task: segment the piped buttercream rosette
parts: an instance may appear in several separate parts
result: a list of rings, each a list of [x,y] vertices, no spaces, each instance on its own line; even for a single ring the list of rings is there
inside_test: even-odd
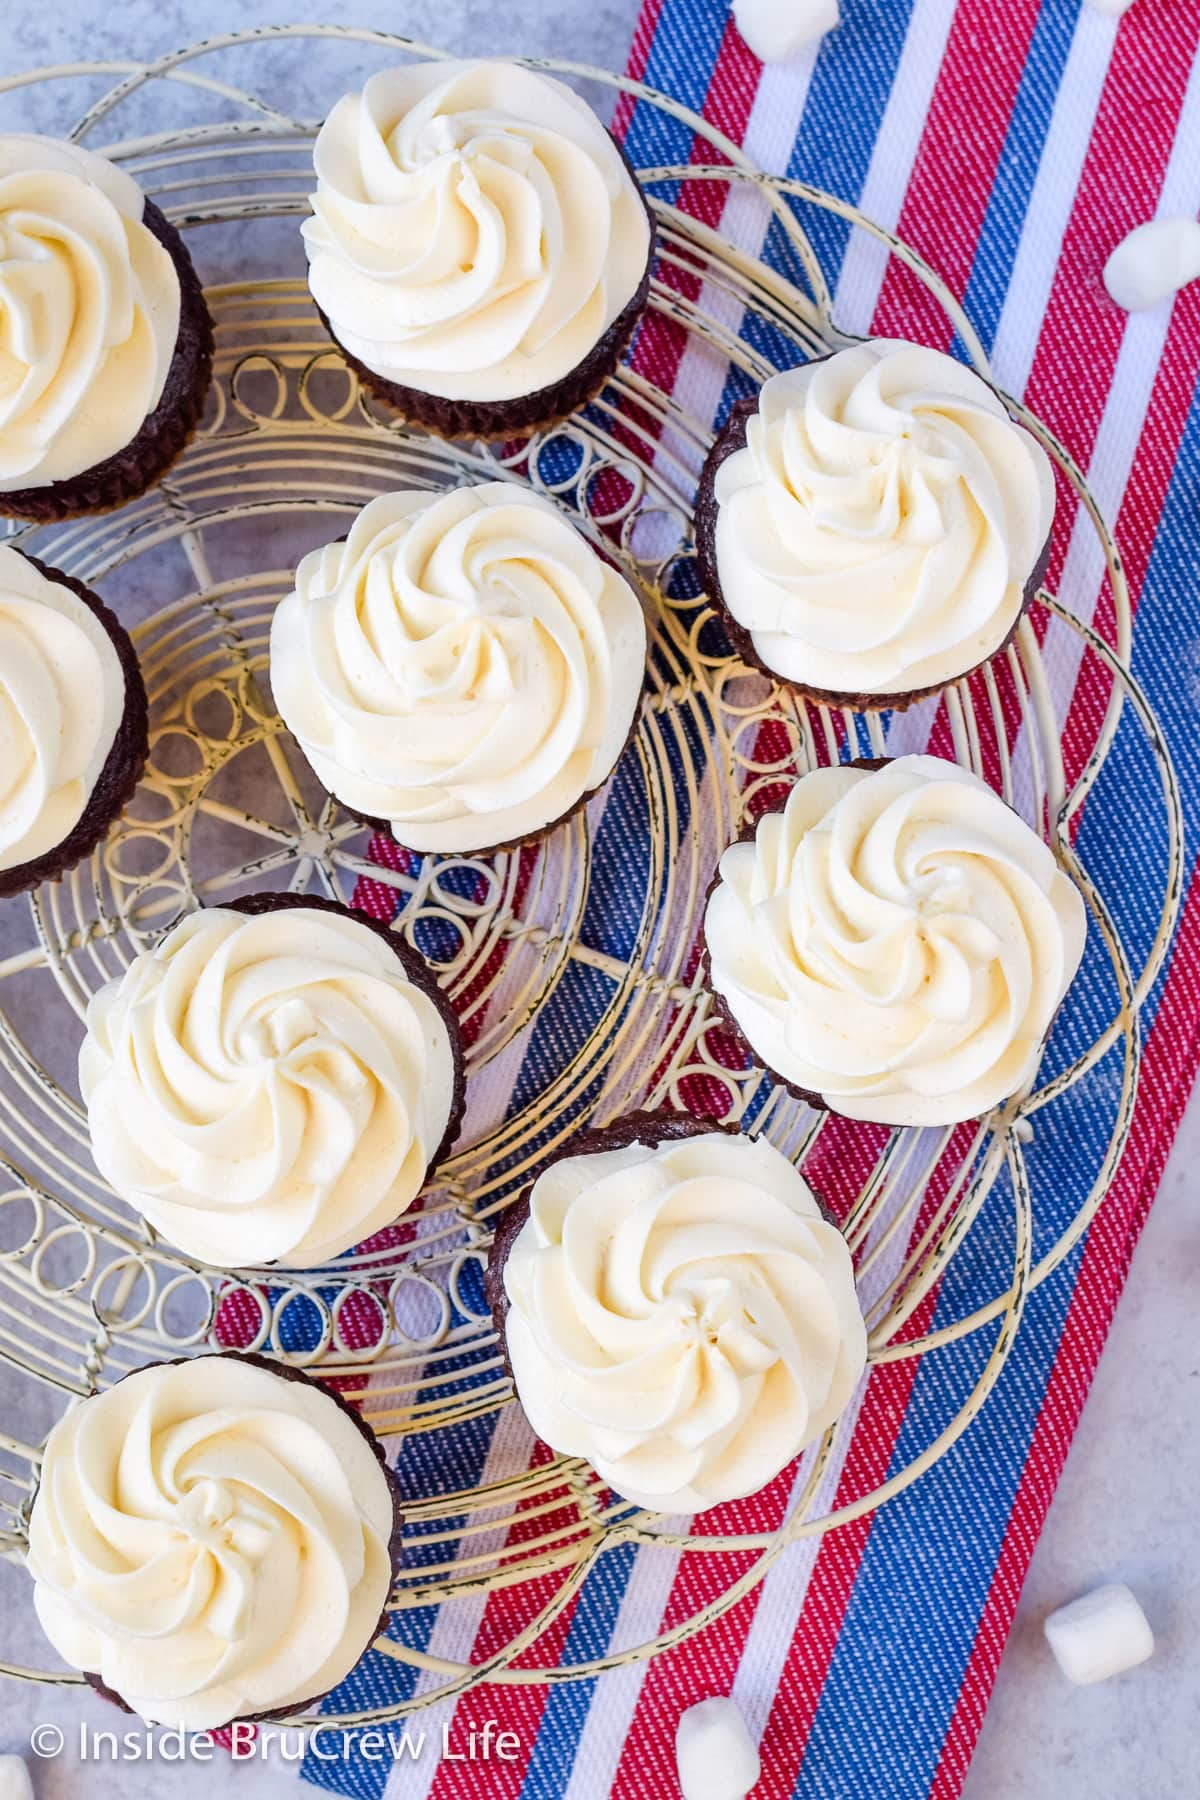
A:
[[[587,104],[555,78],[511,62],[428,62],[381,72],[335,105],[316,139],[313,217],[303,225],[311,291],[339,344],[383,397],[447,435],[530,427],[574,409],[614,366],[646,297],[652,236],[647,208],[619,148]]]
[[[874,708],[902,706],[969,673],[996,653],[1011,636],[1045,567],[1054,511],[1054,481],[1049,457],[1034,437],[1010,418],[1000,397],[977,373],[938,351],[899,341],[875,340],[769,378],[756,400],[737,407],[706,463],[697,504],[697,533],[702,573],[712,597],[726,609],[739,650],[763,669],[819,699]]]
[[[756,1492],[831,1424],[844,1408],[865,1367],[866,1339],[847,1246],[795,1167],[774,1146],[678,1115],[635,1115],[567,1147],[499,1226],[489,1265],[487,1288],[521,1404],[535,1430],[559,1453],[584,1457],[619,1495],[657,1511],[688,1513]]]
[[[370,1237],[408,1209],[457,1128],[462,1108],[462,1048],[456,1023],[426,969],[384,928],[337,905],[292,896],[258,895],[251,900],[191,913],[91,999],[79,1067],[95,1162],[116,1191],[176,1247],[218,1268],[273,1262],[291,1268],[315,1267]]]
[[[46,1445],[30,1520],[28,1560],[39,1621],[58,1653],[147,1720],[196,1731],[217,1728],[237,1719],[293,1710],[322,1696],[349,1673],[377,1632],[389,1592],[399,1519],[394,1487],[367,1428],[338,1399],[295,1370],[276,1370],[257,1359],[225,1354],[145,1367],[74,1407],[53,1430]]]
[[[752,836],[725,850],[703,924],[711,987],[761,1062],[784,1083],[845,1116],[895,1125],[942,1125],[978,1116],[1020,1090],[1033,1078],[1046,1035],[1082,957],[1087,923],[1083,899],[1048,847],[998,795],[970,771],[934,756],[901,757],[875,768],[848,765],[811,771],[798,780],[782,809],[762,816]]]
[[[320,779],[351,811],[386,824],[397,841],[420,852],[469,853],[510,845],[558,823],[610,776],[631,730],[643,680],[647,637],[640,602],[626,579],[595,552],[553,502],[508,483],[494,482],[438,494],[412,489],[380,496],[358,514],[346,538],[308,555],[297,570],[294,590],[278,606],[271,631],[271,675],[277,706]]]
[[[117,619],[96,594],[75,579],[7,545],[0,545],[0,896],[21,892],[62,873],[94,849],[134,790],[148,753],[147,698],[132,643]]]
[[[175,460],[199,421],[211,377],[212,326],[198,278],[180,233],[123,169],[106,157],[73,142],[26,134],[0,135],[0,512],[41,522],[111,509],[144,492]]]

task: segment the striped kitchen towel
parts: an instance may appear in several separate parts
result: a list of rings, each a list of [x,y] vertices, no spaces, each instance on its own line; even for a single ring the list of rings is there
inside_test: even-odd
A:
[[[1134,666],[1163,725],[1183,782],[1188,854],[1197,842],[1200,602],[1199,457],[1200,283],[1156,311],[1128,319],[1106,299],[1099,276],[1108,249],[1141,219],[1200,208],[1200,0],[1141,0],[1119,21],[1067,0],[845,0],[842,26],[791,64],[764,68],[746,48],[721,0],[645,0],[629,72],[699,112],[763,166],[843,196],[921,251],[961,300],[1003,387],[1024,399],[1069,448],[1118,534],[1135,607]],[[734,1693],[761,1742],[764,1775],[755,1800],[949,1800],[963,1782],[1019,1590],[1192,1079],[1200,1024],[1200,889],[1189,887],[1176,946],[1146,1005],[1141,1097],[1117,1180],[1085,1239],[1031,1298],[1015,1349],[980,1419],[922,1480],[872,1515],[788,1549],[759,1584],[704,1632],[658,1657],[575,1683],[483,1686],[414,1719],[414,1727],[460,1747],[489,1719],[515,1732],[523,1748],[516,1763],[422,1756],[385,1761],[304,1759],[304,1779],[337,1792],[412,1800],[665,1800],[674,1793],[673,1730],[680,1709],[709,1693]],[[528,1661],[566,1667],[670,1628],[727,1589],[737,1562],[626,1545],[601,1562]],[[995,1340],[985,1329],[963,1351],[878,1368],[824,1486],[823,1511],[864,1493],[906,1466],[955,1414]],[[907,335],[954,349],[946,317],[875,242],[825,214],[806,218],[846,331]],[[1148,767],[1134,728],[1123,727],[1078,837],[1087,867],[1114,892],[1123,937],[1144,957],[1159,902],[1122,879],[1121,831],[1140,821]],[[1114,1070],[1104,1062],[1053,1111],[1031,1148],[1039,1197],[1035,1256],[1070,1218],[1094,1172],[1081,1152],[1112,1095]],[[584,973],[560,984],[520,1055],[489,1064],[493,1109],[526,1104],[597,1002]],[[1113,608],[1097,540],[1073,495],[1063,493],[1049,584],[1080,617],[1110,631]],[[503,1590],[455,1612],[430,1608],[421,1630],[429,1659],[483,1660],[512,1628]],[[714,160],[711,146],[649,106],[622,99],[615,123],[639,167]],[[717,425],[731,396],[688,364],[670,330],[646,327],[633,350],[642,367]],[[995,1288],[985,1214],[915,1323],[934,1330]],[[695,181],[670,197],[770,261],[781,251],[762,214],[727,201],[723,186]],[[619,775],[593,811],[595,879],[637,844],[635,789]],[[473,1480],[540,1455],[515,1407],[476,1422]],[[337,1694],[334,1710],[410,1697],[422,1675],[376,1655]],[[759,1497],[709,1516],[712,1532],[769,1530],[787,1513],[792,1470]],[[1081,660],[1050,628],[1045,651],[1055,702],[1066,717]],[[399,1447],[400,1476],[417,1492],[440,1476],[428,1437]],[[1112,997],[1089,988],[1086,968],[1072,1012],[1079,1032],[1095,1032]],[[1072,705],[1065,757],[1079,761],[1091,708]],[[906,715],[905,732],[938,743],[937,707]],[[606,952],[620,961],[626,927],[614,887]],[[390,915],[393,890],[364,882],[358,899]],[[1051,1067],[1077,1052],[1068,1024],[1050,1046]]]

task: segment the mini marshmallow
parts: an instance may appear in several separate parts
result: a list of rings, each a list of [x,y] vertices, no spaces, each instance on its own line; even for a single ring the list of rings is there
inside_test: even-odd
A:
[[[679,1718],[676,1735],[676,1752],[679,1780],[684,1800],[745,1800],[759,1779],[761,1765],[758,1751],[736,1704],[729,1698],[713,1697],[689,1708]]]
[[[0,1800],[34,1800],[34,1792],[30,1775],[25,1763],[18,1754],[2,1754],[0,1758]]]
[[[1154,219],[1132,230],[1110,254],[1103,270],[1104,285],[1113,300],[1127,311],[1144,311],[1175,293],[1180,288],[1200,276],[1200,221],[1186,217]]]
[[[733,17],[747,46],[764,62],[782,62],[791,59],[807,44],[819,38],[837,26],[840,18],[838,0],[733,0]]]
[[[1107,1584],[1052,1612],[1044,1622],[1044,1633],[1061,1671],[1074,1685],[1087,1685],[1102,1681],[1136,1666],[1151,1657],[1155,1648],[1152,1630],[1136,1597],[1125,1584]]]

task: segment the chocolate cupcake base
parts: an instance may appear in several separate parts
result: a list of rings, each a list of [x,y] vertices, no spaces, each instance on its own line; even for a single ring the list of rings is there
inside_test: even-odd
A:
[[[470,401],[443,397],[387,380],[358,359],[341,343],[328,317],[319,315],[347,365],[354,371],[363,387],[397,413],[402,421],[449,440],[522,438],[560,422],[595,398],[618,367],[647,302],[650,281],[650,265],[631,301],[584,359],[558,383],[506,401]]]
[[[111,510],[139,496],[162,477],[183,451],[202,415],[212,374],[213,328],[198,278],[181,235],[150,199],[145,200],[143,223],[170,255],[179,279],[181,307],[176,345],[159,402],[130,443],[100,463],[68,479],[0,493],[0,514],[42,523]]]
[[[0,898],[12,896],[56,879],[85,859],[103,840],[132,797],[143,772],[149,752],[147,695],[132,641],[116,616],[89,587],[26,552],[20,552],[45,578],[72,591],[100,622],[117,652],[125,679],[125,706],[114,741],[79,820],[65,839],[35,859],[0,871]]]
[[[697,979],[704,987],[723,1028],[746,1056],[747,1061],[763,1068],[773,1084],[781,1088],[793,1098],[809,1105],[815,1110],[840,1116],[821,1094],[796,1085],[765,1063],[748,1039],[723,997],[717,991],[712,983],[711,956],[705,939],[697,970]],[[721,882],[719,859],[705,892],[700,911],[702,930],[711,898]],[[873,771],[881,769],[894,759],[887,757],[850,759],[844,766]],[[746,822],[733,843],[752,842],[755,837],[759,820]],[[775,807],[764,810],[759,819],[783,809]]]
[[[405,423],[416,425],[446,440],[521,438],[559,422],[592,401],[618,367],[647,304],[656,247],[656,226],[651,208],[638,187],[650,229],[645,271],[632,297],[584,359],[561,380],[530,393],[496,401],[474,401],[442,397],[389,380],[354,356],[341,342],[329,318],[318,307],[317,311],[340,353],[366,389],[397,413]],[[637,185],[635,173],[620,143],[616,147],[630,179]]]
[[[1053,537],[1048,536],[1026,583],[1020,607],[1006,635],[989,654],[940,683],[887,694],[839,691],[821,688],[782,674],[759,655],[751,632],[735,618],[723,593],[716,553],[717,502],[714,488],[718,471],[727,458],[745,447],[748,422],[758,410],[757,398],[738,400],[705,460],[696,494],[694,520],[698,570],[707,596],[717,609],[732,647],[742,661],[775,682],[817,704],[863,712],[904,711],[917,702],[938,694],[988,665],[1008,647],[1046,575]]]
[[[635,736],[641,712],[641,694],[639,690],[639,703],[635,706],[627,735],[610,768],[595,784],[587,788],[572,805],[542,826],[518,836],[468,850],[422,850],[406,843],[395,831],[389,820],[368,815],[350,806],[334,794],[334,798],[345,813],[365,827],[388,838],[415,856],[424,857],[433,855],[444,857],[485,858],[518,851],[525,847],[537,844],[578,815],[613,777]]]
[[[349,1418],[367,1442],[383,1473],[391,1495],[393,1515],[389,1547],[393,1586],[403,1557],[402,1533],[404,1515],[399,1485],[394,1473],[387,1464],[381,1444],[363,1418],[337,1391],[314,1379],[295,1366],[278,1362],[253,1352],[226,1351],[211,1353],[207,1358],[173,1358],[145,1365],[141,1368],[175,1366],[198,1360],[233,1360],[251,1364],[284,1380],[303,1383],[317,1389]],[[253,1724],[284,1720],[306,1711],[327,1697],[330,1690],[322,1691],[284,1708],[240,1716],[215,1729],[224,1729],[236,1723]],[[104,1683],[97,1672],[83,1670],[84,1678],[92,1688],[124,1713],[137,1716],[121,1695]],[[389,1614],[386,1606],[360,1653],[360,1660],[377,1637],[388,1627]],[[131,1370],[119,1378],[123,1380],[143,1370]]]
[[[563,1160],[622,1149],[636,1142],[653,1149],[666,1142],[719,1133],[738,1137],[739,1126],[707,1117],[661,1110],[631,1112],[604,1128],[584,1130],[570,1140],[546,1167]],[[504,1270],[513,1247],[530,1214],[530,1197],[534,1183],[530,1183],[503,1213],[496,1224],[484,1276],[484,1293],[499,1340],[506,1373],[513,1377],[507,1349],[506,1330],[510,1303],[504,1284]]]
[[[447,1031],[453,1062],[453,1088],[449,1116],[443,1137],[428,1159],[427,1173],[432,1172],[448,1153],[460,1129],[465,1106],[465,1055],[460,1024],[450,1002],[423,959],[408,947],[387,924],[358,909],[324,897],[271,891],[247,895],[220,904],[246,916],[257,916],[278,911],[304,909],[339,915],[373,932],[385,942],[401,966],[408,980],[428,998],[435,1007]]]
[[[900,1129],[883,1121],[871,1121],[840,1112],[836,1105],[820,1093],[803,1087],[783,1076],[762,1058],[751,1043],[723,997],[713,986],[711,956],[705,939],[697,970],[697,979],[704,987],[723,1028],[744,1052],[748,1061],[763,1069],[773,1084],[817,1111],[845,1120],[858,1127],[874,1124],[885,1130]],[[885,757],[849,759],[843,766],[873,772],[884,768],[896,758]],[[705,919],[711,898],[721,881],[719,862],[706,889],[701,908],[701,920]],[[753,841],[759,820],[746,824],[733,841],[737,843]],[[1061,1000],[1041,1042],[1044,1047],[1063,1003]],[[776,807],[767,809],[759,818],[783,810]],[[1010,802],[1004,801],[1011,811],[1017,812]]]

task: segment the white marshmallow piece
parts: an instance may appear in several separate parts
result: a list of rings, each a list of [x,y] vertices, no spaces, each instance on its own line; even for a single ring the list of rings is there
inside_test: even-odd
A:
[[[1044,1623],[1045,1635],[1062,1673],[1075,1685],[1091,1685],[1122,1673],[1149,1659],[1155,1648],[1152,1630],[1136,1597],[1125,1584],[1106,1584],[1049,1614]]]
[[[1103,271],[1104,284],[1111,298],[1126,311],[1142,311],[1154,306],[1200,275],[1200,221],[1185,216],[1152,220],[1133,229],[1110,254]]]
[[[34,1792],[29,1771],[21,1756],[14,1754],[0,1755],[0,1800],[34,1800]]]
[[[716,1696],[691,1707],[680,1716],[676,1734],[677,1767],[683,1800],[745,1800],[760,1778],[760,1755],[734,1700]]]
[[[838,0],[733,0],[733,17],[746,44],[763,62],[783,62],[795,57],[803,47],[836,27],[840,21]]]

